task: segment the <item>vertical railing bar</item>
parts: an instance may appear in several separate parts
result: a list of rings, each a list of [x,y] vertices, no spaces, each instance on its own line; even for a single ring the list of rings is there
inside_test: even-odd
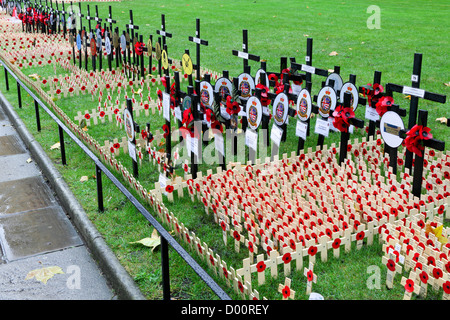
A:
[[[168,247],[168,243],[166,239],[163,237],[161,237],[161,259],[163,290],[163,300],[170,300],[170,283],[169,264]]]
[[[36,121],[37,127],[37,131],[41,131],[40,117],[39,110],[39,105],[37,101],[35,99],[34,101],[35,107]]]
[[[6,90],[9,91],[9,84],[8,75],[8,71],[6,67],[4,65],[5,73],[5,78]]]
[[[98,165],[96,163],[96,174],[97,188],[97,192],[98,208],[99,212],[103,212],[104,210],[103,200],[102,181],[102,172]]]
[[[18,104],[19,108],[22,108],[22,103],[21,90],[21,86],[19,81],[17,79],[17,86],[18,100]]]
[[[64,142],[64,132],[61,126],[59,124],[58,126],[59,131],[60,145],[61,154],[62,164],[65,165],[66,165],[65,145]]]

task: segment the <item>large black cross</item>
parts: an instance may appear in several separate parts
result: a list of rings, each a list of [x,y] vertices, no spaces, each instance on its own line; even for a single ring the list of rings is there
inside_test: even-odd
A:
[[[130,11],[130,20],[129,24],[126,24],[126,28],[130,30],[131,30],[131,35],[130,40],[132,45],[134,41],[135,32],[134,34],[135,29],[136,30],[139,30],[139,26],[135,25],[134,22],[133,17],[133,13],[131,9]],[[136,56],[134,48],[133,49],[133,64],[134,64],[136,60]]]
[[[416,53],[414,56],[414,60],[413,73],[411,77],[412,84],[411,87],[405,86],[389,83],[386,84],[386,90],[402,93],[411,96],[409,115],[408,125],[408,129],[410,129],[416,124],[417,118],[418,108],[418,104],[419,98],[436,102],[442,103],[446,103],[446,96],[444,95],[433,93],[420,89],[420,84],[422,61],[422,54]],[[412,162],[413,156],[411,152],[407,150],[405,157],[405,167],[411,170],[412,166]]]
[[[87,21],[88,19],[88,25],[89,27],[88,32],[92,31],[91,30],[91,20],[93,20],[93,17],[90,16],[90,7],[88,3],[87,8],[87,14],[85,18],[86,18]]]
[[[242,50],[244,51],[232,50],[232,54],[239,57],[243,59],[243,68],[245,73],[250,73],[250,68],[248,65],[248,60],[251,60],[259,62],[260,60],[260,56],[255,55],[248,53],[248,31],[247,29],[243,29],[243,37]]]
[[[197,78],[199,80],[201,79],[200,70],[200,51],[201,45],[208,46],[208,41],[204,40],[200,38],[200,20],[198,17],[196,20],[196,33],[195,37],[189,36],[189,41],[196,43],[196,65],[194,66],[196,70]]]
[[[412,192],[414,196],[418,197],[420,199],[422,188],[424,158],[425,154],[425,147],[426,147],[442,151],[445,149],[445,142],[434,139],[422,140],[424,148],[422,151],[422,156],[415,155],[414,163],[413,184],[413,188]],[[418,110],[418,125],[425,127],[427,126],[428,111],[422,110]],[[400,137],[405,138],[407,130],[400,130]]]
[[[163,50],[166,46],[166,37],[171,38],[172,38],[172,34],[167,32],[166,31],[165,20],[165,16],[163,13],[161,16],[161,30],[156,30],[156,33],[162,37],[162,43],[161,47]]]
[[[100,24],[100,28],[101,28],[101,24],[102,20],[103,19],[99,18],[98,11],[98,5],[95,5],[96,13],[96,17],[95,15],[94,20],[98,23],[96,24]]]
[[[112,18],[112,8],[110,5],[109,8],[108,18],[105,19],[105,21],[109,23],[110,27],[109,30],[112,36],[113,30],[113,24],[117,23],[115,19],[114,21]],[[112,53],[112,50],[111,51]]]

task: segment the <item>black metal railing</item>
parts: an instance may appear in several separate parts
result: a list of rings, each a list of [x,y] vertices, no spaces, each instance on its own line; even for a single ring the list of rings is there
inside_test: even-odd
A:
[[[218,297],[223,300],[232,300],[229,296],[194,259],[169,233],[139,201],[112,173],[88,147],[40,100],[8,67],[0,58],[0,62],[5,69],[5,78],[6,90],[9,90],[9,84],[8,73],[16,80],[18,95],[18,106],[22,109],[22,104],[21,87],[31,96],[34,101],[35,107],[37,130],[41,131],[39,107],[43,108],[58,126],[62,164],[66,166],[66,159],[64,143],[64,132],[68,135],[95,164],[96,171],[98,210],[103,211],[102,173],[116,186],[157,231],[160,235],[161,241],[161,258],[163,289],[163,300],[170,300],[169,254],[168,253],[169,245],[176,251]]]

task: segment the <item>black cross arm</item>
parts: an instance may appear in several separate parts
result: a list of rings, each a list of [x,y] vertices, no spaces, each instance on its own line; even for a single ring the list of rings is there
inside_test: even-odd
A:
[[[199,44],[203,45],[208,46],[208,41],[206,40],[200,39],[196,37],[189,36],[189,41]]]
[[[242,58],[259,62],[260,60],[260,56],[259,56],[252,54],[244,52],[243,52],[236,50],[232,50],[232,54],[235,56],[241,57]]]
[[[431,139],[427,140],[422,140],[423,145],[426,147],[434,149],[440,151],[444,151],[445,147],[445,142],[443,141],[438,140],[434,139]],[[402,129],[402,130],[399,131],[399,137],[405,139],[406,137],[407,130]]]
[[[158,35],[164,36],[170,38],[172,38],[172,34],[167,32],[163,30],[158,30],[156,31]]]
[[[424,99],[440,103],[445,103],[446,101],[446,96],[441,94],[433,93],[420,89],[416,88],[412,88],[412,89],[417,90],[419,90],[424,93],[423,99],[424,97]],[[386,85],[386,89],[394,92],[403,93],[404,88],[405,86],[395,84],[391,83],[387,83]]]
[[[291,70],[294,71],[302,71],[314,74],[321,76],[328,77],[328,70],[318,68],[306,65],[307,64],[301,64],[294,62],[291,59]]]

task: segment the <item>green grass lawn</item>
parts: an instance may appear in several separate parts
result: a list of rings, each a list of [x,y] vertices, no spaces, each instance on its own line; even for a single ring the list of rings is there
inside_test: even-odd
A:
[[[195,18],[201,18],[201,38],[208,40],[210,45],[201,49],[202,66],[217,71],[228,70],[233,78],[242,73],[242,60],[231,53],[233,49],[241,50],[243,29],[249,29],[249,51],[267,61],[267,70],[279,72],[279,57],[295,57],[298,62],[304,62],[307,36],[314,38],[313,65],[327,70],[339,65],[344,82],[351,73],[357,75],[357,85],[372,83],[374,70],[382,71],[382,84],[389,82],[410,86],[414,52],[423,53],[421,88],[449,96],[450,87],[443,85],[449,82],[450,63],[447,58],[450,45],[448,33],[450,5],[444,1],[379,2],[381,23],[380,29],[369,29],[366,22],[372,13],[367,13],[368,3],[363,1],[342,2],[324,1],[311,1],[307,3],[268,1],[231,1],[225,2],[205,1],[158,3],[141,0],[109,3],[119,28],[129,22],[129,9],[133,9],[134,21],[145,38],[160,28],[161,14],[166,14],[166,31],[173,33],[173,38],[168,39],[168,53],[172,57],[180,60],[185,49],[189,49],[195,62],[195,45],[187,40],[195,34]],[[56,127],[43,115],[42,132],[36,133],[33,103],[24,95],[24,109],[16,110],[55,162],[94,223],[129,272],[149,299],[160,299],[162,295],[159,252],[153,253],[147,248],[129,243],[151,235],[152,229],[145,220],[108,181],[104,179],[105,213],[97,213],[94,172],[95,166],[86,165],[86,157],[77,150],[73,143],[66,141],[68,167],[60,165],[60,150],[49,150],[58,139]],[[327,263],[318,262],[315,270],[319,280],[313,288],[327,299],[402,299],[404,291],[396,277],[397,284],[392,291],[385,288],[386,267],[381,261],[382,247],[376,240],[374,245],[342,255],[338,260],[331,257]],[[183,217],[182,221],[226,261],[238,269],[245,254],[236,255],[231,244],[223,246],[221,228],[212,222],[212,217],[204,214],[203,204],[191,201],[186,197],[167,204],[169,210]],[[172,296],[178,299],[215,299],[214,294],[205,286],[176,253],[170,252]],[[438,117],[449,116],[449,102],[443,105],[420,100],[419,107],[429,111],[428,124],[436,138],[445,141],[448,150],[449,128],[433,121]],[[72,119],[78,110],[84,111],[91,102],[87,95],[76,98],[62,98],[56,102]],[[90,126],[89,133],[102,144],[104,140],[125,134],[113,124]],[[272,280],[268,274],[265,285],[257,288],[261,295],[271,299],[281,299],[281,294],[277,293],[278,283],[284,283],[284,276]],[[155,167],[145,163],[139,168],[141,182],[152,187],[159,173]],[[288,139],[281,147],[280,153],[295,151],[297,146],[294,124],[288,127]],[[306,282],[302,273],[293,273],[292,280],[296,283],[297,299],[308,299],[305,294]],[[369,266],[377,266],[380,271],[380,287],[368,289]],[[137,118],[141,126],[150,121],[153,128],[160,128],[164,122],[161,117]],[[14,85],[5,93],[3,76],[1,84],[2,91],[13,104],[17,98]],[[37,73],[43,76],[52,74],[51,68],[28,68],[26,74]],[[409,100],[396,93],[395,100],[402,108],[409,109]],[[314,75],[312,93],[317,94],[324,79]],[[100,17],[107,17],[108,3],[98,3]],[[316,146],[317,136],[312,134],[305,143],[306,148]],[[328,144],[339,141],[339,134],[332,134],[324,141]],[[131,167],[131,161],[126,154],[117,158],[125,165]],[[357,117],[364,118],[364,106],[357,110]],[[440,296],[430,290],[427,299],[435,299]],[[253,74],[259,67],[258,63],[250,62]],[[84,184],[79,181],[84,174],[91,178]],[[214,166],[203,165],[199,168],[204,172]],[[231,297],[237,298],[232,289],[227,289]],[[358,131],[353,137],[363,137]],[[225,288],[225,282],[216,279]],[[95,3],[90,3],[91,13]],[[337,55],[329,56],[335,50]]]

